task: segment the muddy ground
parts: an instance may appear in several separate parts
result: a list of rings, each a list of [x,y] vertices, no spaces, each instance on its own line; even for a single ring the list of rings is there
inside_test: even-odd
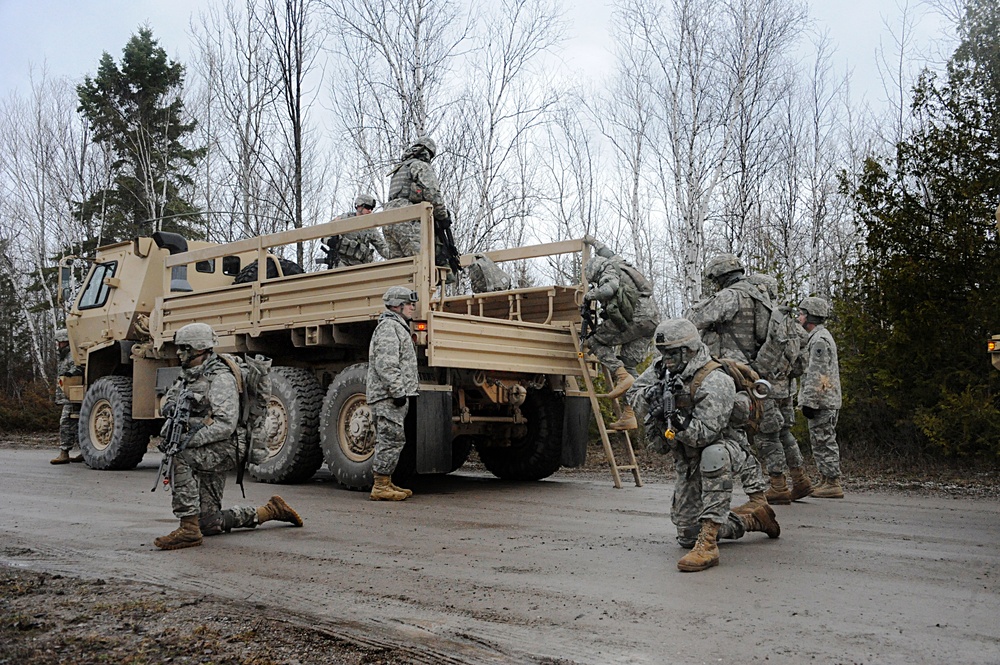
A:
[[[697,663],[701,662],[1000,663],[1000,552],[1000,507],[994,470],[853,470],[844,501],[811,500],[776,508],[784,533],[775,541],[756,533],[722,547],[722,565],[705,573],[679,574],[669,519],[670,467],[662,458],[641,456],[646,485],[615,490],[595,454],[587,470],[561,472],[545,482],[522,485],[498,482],[473,466],[455,476],[418,480],[415,498],[402,504],[376,503],[337,487],[324,471],[305,485],[277,487],[249,482],[246,502],[256,506],[278,492],[304,515],[304,529],[272,525],[206,540],[204,547],[172,552],[159,552],[150,541],[173,528],[168,495],[149,492],[159,458],[152,452],[134,472],[94,472],[80,465],[48,466],[55,446],[52,437],[0,437],[0,663]],[[229,487],[226,503],[243,503],[237,487]]]

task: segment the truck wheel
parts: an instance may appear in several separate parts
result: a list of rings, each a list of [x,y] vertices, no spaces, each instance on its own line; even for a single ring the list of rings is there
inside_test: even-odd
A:
[[[276,258],[281,268],[282,274],[286,276],[290,275],[301,274],[305,271],[295,262],[278,257],[268,257],[267,262],[267,271],[266,275],[269,280],[278,277],[277,267],[275,263]],[[239,284],[257,281],[258,271],[258,262],[254,261],[241,270],[234,279],[233,284]]]
[[[255,480],[271,483],[293,483],[302,482],[312,477],[322,464],[322,455],[319,445],[318,423],[323,394],[322,387],[311,372],[305,369],[281,366],[271,369],[271,395],[268,405],[268,417],[271,422],[270,436],[267,443],[268,457],[259,464],[251,464],[248,469],[249,473]]]
[[[321,413],[320,439],[325,459],[329,469],[338,482],[350,489],[365,490],[371,487],[373,482],[372,468],[375,445],[375,423],[371,409],[367,406],[366,393],[367,363],[360,363],[349,367],[337,374],[328,389]]]
[[[530,391],[521,409],[527,421],[527,432],[523,437],[511,440],[510,446],[491,446],[488,440],[477,439],[476,446],[480,458],[487,470],[501,479],[523,481],[544,479],[559,469],[561,461],[563,406],[561,399],[550,390]]]
[[[148,446],[151,426],[149,421],[132,419],[132,378],[122,376],[105,376],[94,382],[87,391],[82,402],[78,427],[78,442],[85,461],[92,469],[107,470],[133,469],[142,459]]]

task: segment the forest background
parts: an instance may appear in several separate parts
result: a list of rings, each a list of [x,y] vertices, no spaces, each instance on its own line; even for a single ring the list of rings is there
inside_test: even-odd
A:
[[[36,75],[28,93],[11,92],[0,106],[0,429],[55,429],[57,412],[51,403],[56,361],[53,334],[65,317],[55,293],[55,265],[64,256],[162,228],[221,242],[329,221],[366,190],[384,201],[388,172],[410,140],[429,133],[440,146],[435,162],[463,253],[594,234],[634,262],[654,283],[664,316],[678,316],[703,296],[701,270],[714,253],[735,252],[751,270],[776,276],[784,303],[819,294],[833,302],[832,330],[840,346],[845,401],[839,429],[845,456],[862,452],[891,457],[1000,457],[1000,411],[985,342],[1000,326],[995,210],[1000,200],[1000,6],[990,0],[930,0],[919,9],[936,12],[953,34],[943,60],[922,59],[911,44],[914,15],[906,11],[878,62],[889,104],[874,110],[852,98],[850,77],[834,70],[830,38],[815,31],[806,4],[792,0],[616,0],[613,13],[614,73],[600,80],[566,79],[552,64],[564,37],[566,13],[554,0],[405,0],[223,0],[191,18],[189,61],[170,60],[151,25],[140,26],[126,45],[110,45],[92,74],[75,80]],[[573,281],[576,267],[554,261],[518,264],[516,284]],[[310,271],[320,248],[306,244],[289,257]]]

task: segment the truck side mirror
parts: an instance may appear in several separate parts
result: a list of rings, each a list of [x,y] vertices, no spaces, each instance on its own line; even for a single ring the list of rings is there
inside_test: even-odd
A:
[[[71,268],[65,265],[61,265],[59,273],[59,288],[58,290],[60,303],[68,301],[71,295]]]

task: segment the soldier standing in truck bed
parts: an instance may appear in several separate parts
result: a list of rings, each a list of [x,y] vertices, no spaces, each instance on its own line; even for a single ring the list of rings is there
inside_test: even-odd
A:
[[[328,250],[328,264],[331,268],[341,266],[352,266],[370,263],[374,260],[374,251],[384,258],[389,258],[391,254],[389,248],[378,229],[370,228],[340,234],[326,239]],[[346,213],[336,218],[343,219],[370,214],[374,209],[377,203],[373,195],[365,193],[358,196],[355,200],[355,211]]]
[[[390,181],[388,193],[389,199],[385,205],[386,210],[399,208],[423,202],[432,203],[435,228],[435,264],[440,267],[449,266],[449,257],[457,258],[457,251],[444,242],[444,236],[450,233],[452,218],[441,193],[439,179],[431,163],[437,151],[436,143],[429,137],[423,136],[414,141],[403,154],[400,163],[389,173]],[[383,231],[392,258],[416,255],[420,250],[420,224],[415,220],[387,226]],[[454,279],[454,275],[449,274],[449,280]]]

